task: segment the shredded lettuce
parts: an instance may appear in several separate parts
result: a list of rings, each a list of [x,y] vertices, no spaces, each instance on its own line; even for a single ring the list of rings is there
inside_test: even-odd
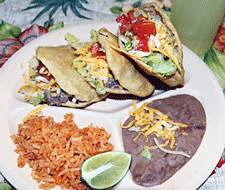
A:
[[[29,77],[34,80],[35,78],[39,76],[37,73],[35,73]]]
[[[98,32],[96,30],[92,29],[91,28],[90,34],[91,36],[90,37],[92,41],[97,41],[98,36]]]
[[[42,94],[37,94],[36,96],[32,96],[28,99],[28,103],[33,104],[35,106],[39,104],[43,101],[44,101],[44,93],[40,93]]]
[[[80,38],[78,38],[72,34],[71,33],[67,33],[65,36],[65,39],[67,42],[69,44],[73,47],[78,50],[84,47],[83,43],[79,42],[78,44],[79,39]]]
[[[131,41],[130,39],[125,43],[125,47],[127,51],[129,51],[133,49],[132,39]]]
[[[93,81],[92,81],[95,86],[97,93],[100,94],[104,95],[106,92],[105,88],[101,88],[99,81],[97,79],[93,79]]]
[[[68,32],[65,36],[65,40],[70,44],[71,43],[78,42],[79,40],[79,38],[75,37],[73,34],[69,33]]]
[[[158,74],[162,76],[169,76],[175,73],[177,68],[176,67],[176,66],[172,61],[171,59],[165,59],[163,55],[162,54],[157,52],[154,52],[149,55],[150,56],[144,57],[144,59],[145,63],[149,66],[151,67],[153,72]]]
[[[86,76],[88,74],[88,70],[87,70],[86,66],[82,67],[80,67],[81,63],[76,57],[73,61],[73,67],[77,69],[77,70],[82,76]]]
[[[48,28],[48,32],[50,32],[60,28],[63,28],[64,27],[64,23],[63,22],[59,22],[59,23],[52,25]]]

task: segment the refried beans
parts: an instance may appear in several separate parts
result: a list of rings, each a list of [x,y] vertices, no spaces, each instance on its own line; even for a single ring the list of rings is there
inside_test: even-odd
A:
[[[134,141],[133,139],[137,136],[137,132],[131,131],[127,129],[122,128],[122,133],[125,152],[132,154],[132,161],[130,169],[132,176],[134,182],[139,185],[149,187],[159,185],[166,181],[171,177],[191,159],[196,152],[202,141],[206,128],[206,117],[204,109],[200,102],[194,97],[190,95],[185,94],[179,95],[171,96],[167,98],[155,100],[148,104],[149,107],[154,108],[160,111],[168,116],[172,121],[183,123],[189,125],[176,131],[175,138],[175,143],[172,149],[167,145],[164,149],[172,150],[181,151],[186,153],[190,156],[189,158],[182,155],[172,154],[167,153],[163,151],[158,148],[151,149],[151,159],[149,160],[141,156],[140,155],[143,150],[144,146],[154,146],[155,144],[153,138],[157,138],[162,144],[163,139],[158,137],[152,132],[148,137],[148,142],[146,142],[146,136],[141,135]],[[123,125],[124,126],[128,125],[135,117],[130,116]]]

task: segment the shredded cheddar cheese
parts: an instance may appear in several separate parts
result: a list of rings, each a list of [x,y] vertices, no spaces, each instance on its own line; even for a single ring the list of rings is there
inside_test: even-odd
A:
[[[129,56],[137,59],[144,62],[144,59],[139,56],[137,56],[131,53],[127,52],[127,51],[112,45],[109,46],[116,50],[125,54]]]
[[[170,148],[173,148],[175,144],[175,138],[176,130],[177,130],[183,127],[188,127],[188,125],[182,123],[171,121],[173,120],[169,119],[167,115],[156,109],[149,107],[148,106],[149,102],[147,102],[143,103],[141,107],[137,108],[136,101],[132,101],[133,111],[129,111],[129,115],[134,117],[134,120],[133,120],[125,126],[123,126],[120,122],[119,125],[122,128],[141,127],[141,128],[137,134],[137,136],[132,140],[134,141],[141,135],[142,135],[146,138],[146,142],[150,141],[149,140],[149,135],[154,133],[156,137],[162,138],[162,139],[166,142],[160,146],[165,147],[170,143]],[[156,148],[156,146],[152,146],[154,147],[148,147],[148,149]],[[187,135],[187,133],[183,132],[183,135]]]
[[[179,62],[175,55],[173,53],[169,46],[163,38],[162,40],[160,40],[165,49],[167,53],[169,58],[172,60],[173,60],[173,61],[176,65],[179,71],[181,72],[182,70],[179,64]]]
[[[44,104],[42,105],[28,113],[23,119],[22,121],[24,122],[28,121],[27,120],[30,116],[40,112],[43,108],[47,107],[47,104]]]
[[[147,12],[147,17],[148,21],[151,21],[151,17],[149,12]]]
[[[182,131],[182,135],[187,136],[188,134],[189,133],[183,132]]]
[[[24,99],[28,101],[31,97],[35,97],[38,95],[36,94],[42,95],[45,91],[49,91],[52,92],[52,97],[55,96],[57,96],[56,91],[60,88],[53,77],[48,83],[46,78],[46,81],[37,81],[35,77],[33,76],[37,75],[35,69],[33,68],[29,65],[29,74],[25,74],[23,75],[24,81],[25,84],[18,89],[18,92],[21,93],[25,94]],[[49,71],[45,70],[45,74],[47,72]],[[34,61],[34,58],[31,59]]]
[[[159,33],[161,29],[162,25],[161,23],[160,23],[156,25],[156,29],[157,33]]]
[[[167,57],[168,57],[170,56],[166,53],[168,52],[166,52],[162,49],[156,48],[150,48],[152,47],[148,48],[152,51],[157,51],[161,53]]]
[[[89,66],[90,70],[87,76],[84,76],[87,81],[91,76],[93,76],[97,79],[101,88],[103,89],[105,83],[106,85],[107,81],[104,81],[108,78],[112,78],[112,75],[110,74],[108,65],[106,61],[106,56],[99,56],[93,57],[90,51],[90,48],[92,44],[89,43],[85,45],[84,48],[75,51],[74,53],[77,57],[77,60],[81,62],[80,63],[77,67],[82,68],[88,66]],[[104,80],[99,77],[105,77],[105,80]]]

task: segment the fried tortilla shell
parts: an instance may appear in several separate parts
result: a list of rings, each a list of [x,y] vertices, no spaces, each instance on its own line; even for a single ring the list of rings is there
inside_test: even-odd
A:
[[[137,96],[144,97],[149,95],[153,93],[155,88],[145,77],[136,70],[134,66],[129,60],[129,59],[119,52],[113,49],[111,46],[118,47],[118,40],[116,36],[110,32],[105,28],[101,28],[99,31],[98,40],[102,47],[105,49],[106,53],[107,61],[108,65],[114,76],[119,82],[121,86],[122,86],[126,89],[132,94]]]
[[[69,47],[71,46],[64,45],[60,46],[55,46],[57,47],[49,46],[41,46],[37,48],[36,55],[37,59],[41,61],[47,68],[58,84],[62,90],[71,95],[73,95],[82,103],[65,102],[67,103],[62,104],[63,106],[72,107],[84,107],[94,102],[100,101],[101,99],[105,98],[108,94],[104,96],[99,96],[95,90],[95,89],[91,87],[75,69],[73,69],[72,64],[75,57],[73,54],[73,50]]]
[[[130,94],[129,91],[121,86],[118,80],[117,81],[108,66],[106,58],[105,51],[102,47],[98,42],[97,39],[97,34],[95,39],[90,43],[84,43],[82,48],[77,50],[75,45],[74,50],[75,48],[74,54],[76,57],[73,64],[74,68],[84,77],[84,80],[88,82],[92,87],[96,89],[97,93],[104,95],[105,93],[122,94]]]
[[[120,30],[118,28],[118,33],[119,45],[120,49],[116,48],[114,48],[130,57],[139,65],[141,69],[147,73],[147,74],[152,75],[158,78],[169,86],[171,87],[182,86],[184,85],[184,76],[183,59],[183,55],[182,44],[179,37],[177,32],[173,25],[167,16],[162,10],[156,3],[147,3],[142,6],[138,8],[134,8],[133,11],[136,12],[142,13],[146,15],[150,15],[150,16],[154,22],[161,23],[166,29],[166,33],[170,38],[171,39],[175,49],[177,53],[175,54],[171,52],[170,51],[171,57],[174,57],[173,62],[175,58],[176,59],[175,64],[177,68],[176,72],[169,76],[164,76],[157,73],[153,72],[153,69],[145,63],[143,58],[139,55],[135,55],[127,50],[122,42],[122,39]]]

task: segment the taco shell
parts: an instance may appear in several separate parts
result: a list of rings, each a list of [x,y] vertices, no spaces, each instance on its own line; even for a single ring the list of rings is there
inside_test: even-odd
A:
[[[143,58],[145,56],[127,50],[123,42],[123,37],[121,34],[120,29],[118,29],[119,48],[113,47],[116,50],[121,52],[125,54],[134,60],[138,64],[140,68],[148,74],[154,76],[158,78],[171,87],[182,86],[184,85],[184,76],[183,59],[183,55],[182,44],[180,40],[177,32],[173,25],[167,16],[162,10],[156,3],[147,3],[142,6],[138,8],[133,8],[134,14],[142,15],[146,17],[147,21],[149,19],[157,24],[161,25],[161,27],[155,26],[165,31],[157,31],[159,36],[164,32],[165,32],[163,41],[159,40],[161,43],[161,47],[148,48],[153,52],[157,50],[157,53],[161,53],[166,56],[174,62],[177,68],[175,72],[170,75],[163,75],[153,71],[152,67],[146,64]],[[169,39],[171,43],[170,45],[165,42]],[[172,44],[173,48],[176,53],[173,52],[172,48],[170,49],[171,44]],[[128,14],[122,12],[121,14]]]
[[[120,85],[129,91],[129,93],[137,96],[144,97],[149,95],[153,93],[155,88],[146,78],[135,69],[134,65],[130,62],[128,58],[126,57],[121,53],[113,49],[111,46],[118,47],[118,40],[116,36],[110,32],[105,28],[102,28],[99,30],[98,41],[105,50],[106,52],[107,63],[115,78],[119,81]]]
[[[36,55],[37,59],[41,61],[47,68],[51,74],[55,79],[56,83],[60,86],[60,88],[70,95],[74,95],[79,102],[80,103],[67,102],[62,104],[63,106],[72,107],[84,107],[94,102],[100,101],[101,99],[105,98],[108,94],[104,96],[99,96],[95,90],[95,89],[90,86],[83,78],[72,66],[73,61],[75,57],[73,54],[73,51],[70,46],[64,45],[55,47],[50,46],[46,47],[45,46],[41,46],[37,48]]]

